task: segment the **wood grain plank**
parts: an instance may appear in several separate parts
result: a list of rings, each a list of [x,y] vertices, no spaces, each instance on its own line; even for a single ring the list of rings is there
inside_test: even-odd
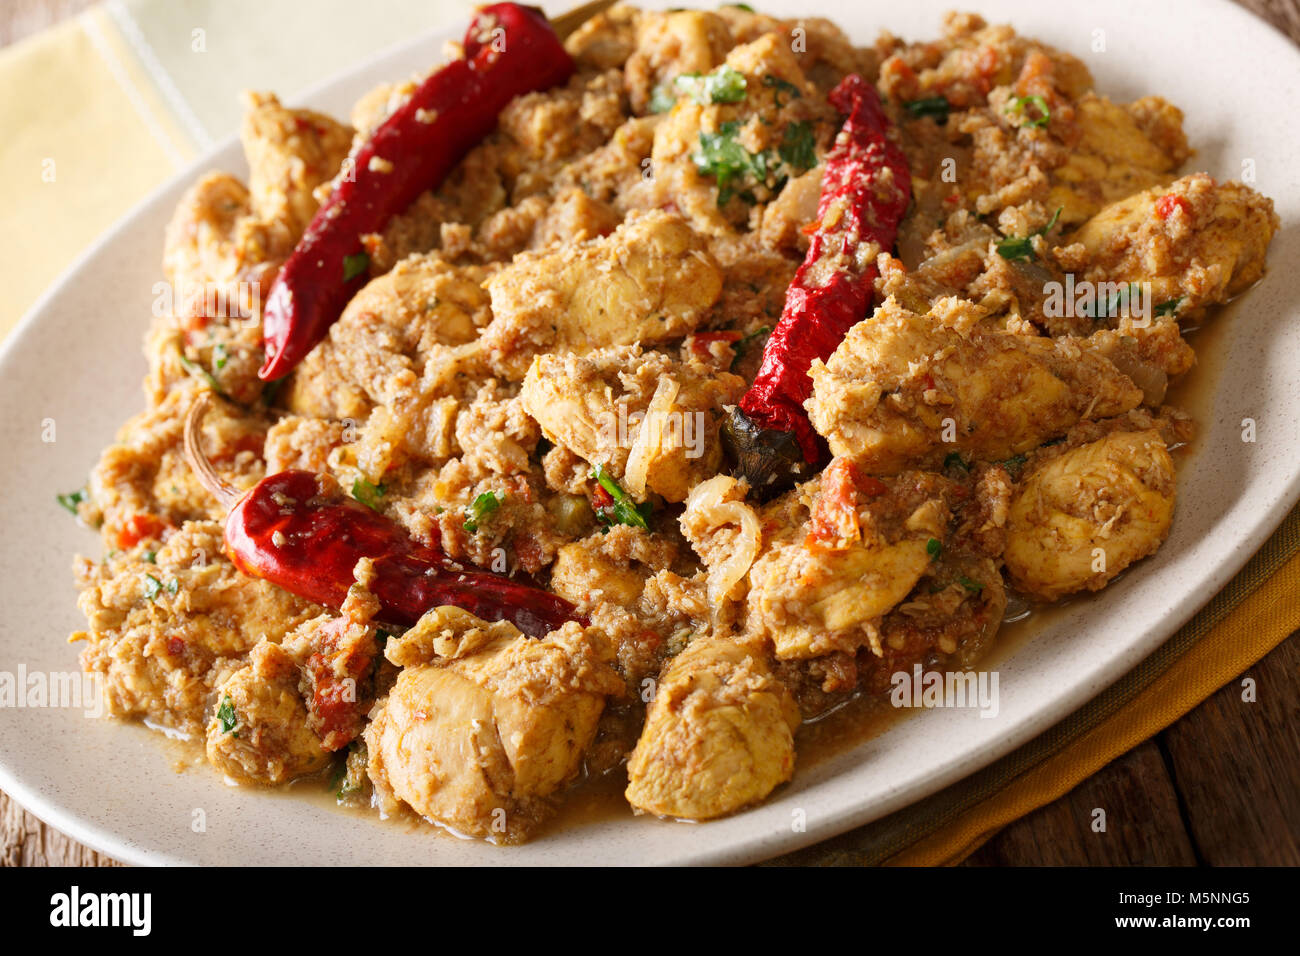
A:
[[[4,838],[0,849],[0,866],[121,866],[117,862],[92,850],[49,827],[27,812],[6,795],[0,792],[0,834]]]
[[[1246,674],[1222,688],[1161,736],[1173,768],[1174,780],[1185,805],[1191,834],[1204,860],[1211,865],[1300,865],[1300,632],[1279,646]],[[1256,701],[1243,701],[1243,677],[1254,680]]]
[[[1141,865],[1148,866],[1196,865],[1196,855],[1180,814],[1178,798],[1158,746],[1148,740],[1093,775],[1065,796],[1004,828],[966,861],[969,866],[1051,866],[1074,865],[1105,866]],[[1093,830],[1096,810],[1104,811],[1105,832]]]

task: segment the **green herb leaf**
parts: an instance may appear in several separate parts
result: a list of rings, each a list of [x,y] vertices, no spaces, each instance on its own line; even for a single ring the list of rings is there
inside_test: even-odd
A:
[[[668,81],[654,86],[647,107],[648,111],[652,114],[661,114],[670,111],[676,103],[676,96],[674,92],[674,82]]]
[[[1038,115],[1031,118],[1026,115],[1026,125],[1034,127],[1047,127],[1051,115],[1050,109],[1044,97],[1037,95],[1016,97],[1009,103],[1006,112],[1017,115],[1024,114],[1027,106],[1033,106]]]
[[[931,96],[904,103],[904,108],[913,116],[919,118],[927,116],[934,118],[937,124],[942,125],[947,122],[951,107],[945,96]]]
[[[370,260],[368,254],[364,251],[345,256],[343,262],[343,278],[345,283],[350,281],[368,271]]]
[[[1018,454],[1010,458],[999,462],[1011,473],[1013,477],[1017,477],[1020,471],[1027,462],[1027,457],[1023,454]]]
[[[56,495],[56,502],[75,516],[79,514],[78,509],[79,504],[86,500],[87,494],[86,489],[79,489],[70,493]]]
[[[1024,258],[1033,258],[1035,254],[1030,237],[1009,237],[997,242],[996,251],[1005,259],[1009,261]]]
[[[1044,235],[1052,229],[1058,221],[1063,211],[1063,206],[1059,206],[1055,211],[1053,215],[1047,224],[1035,232],[1036,235]]]
[[[788,94],[791,99],[801,98],[802,94],[797,86],[779,77],[769,74],[762,77],[763,85],[774,90],[774,104],[777,109],[782,108],[781,93]]]
[[[816,165],[815,140],[811,123],[807,121],[796,121],[786,126],[778,153],[782,160],[789,166],[802,172]]]
[[[151,575],[145,575],[144,595],[147,600],[154,601],[162,591],[164,586],[158,579]]]
[[[266,383],[261,390],[261,399],[264,405],[271,408],[275,405],[279,398],[280,393],[287,378],[282,378]]]
[[[943,464],[944,470],[956,469],[965,472],[969,472],[970,466],[962,457],[959,452],[951,452],[945,458]]]
[[[742,359],[759,339],[764,339],[772,333],[772,327],[764,325],[745,335],[733,344],[734,357],[729,370],[734,371]]]
[[[747,81],[744,75],[727,64],[706,75],[696,73],[682,74],[673,81],[677,89],[689,95],[697,104],[704,105],[739,102],[745,98]]]
[[[228,734],[235,730],[239,722],[233,704],[231,696],[226,693],[216,715],[221,725],[222,734]]]
[[[183,367],[192,375],[205,382],[212,390],[221,395],[226,395],[218,381],[213,374],[201,365],[180,354],[179,359]]]
[[[1184,297],[1179,297],[1155,305],[1153,309],[1154,315],[1160,317],[1176,315],[1179,306],[1184,301]]]
[[[942,544],[938,539],[932,538],[928,538],[926,546],[926,550],[931,559],[937,559],[942,551]]]
[[[716,133],[701,132],[699,136],[700,150],[692,157],[700,174],[714,178],[719,191],[717,206],[724,206],[736,192],[731,185],[734,180],[742,179],[748,174],[759,178],[756,157],[748,152],[736,139],[741,124],[733,121],[722,124]]]
[[[467,518],[463,526],[466,531],[475,534],[478,530],[480,521],[499,508],[504,499],[504,493],[499,494],[488,491],[477,496],[466,511]]]
[[[351,492],[353,498],[375,511],[379,511],[381,507],[380,498],[386,494],[386,486],[382,484],[374,484],[364,479],[359,478],[353,481]]]
[[[974,593],[978,593],[983,590],[984,585],[969,578],[964,576],[959,576],[958,581],[965,590]]]
[[[1008,237],[998,242],[996,248],[998,253],[1008,261],[1026,257],[1034,258],[1035,254],[1031,240],[1033,236],[1044,235],[1055,226],[1064,208],[1059,206],[1052,217],[1046,225],[1035,231],[1028,237]]]
[[[217,370],[224,368],[228,361],[229,356],[227,347],[223,344],[218,344],[213,348],[214,364],[214,368]]]
[[[756,12],[754,8],[746,3],[738,2],[736,3],[730,3],[724,4],[724,6],[738,9],[752,14]]]
[[[591,476],[612,499],[612,504],[605,508],[596,508],[597,520],[604,524],[621,524],[648,529],[647,518],[652,511],[648,503],[638,506],[628,493],[605,470],[603,465],[596,465]]]

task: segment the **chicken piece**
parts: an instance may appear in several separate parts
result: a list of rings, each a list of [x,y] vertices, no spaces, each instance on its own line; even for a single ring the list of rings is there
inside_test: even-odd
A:
[[[203,293],[206,286],[235,291],[234,303],[244,312],[252,313],[251,288],[264,293],[283,259],[291,252],[296,236],[285,222],[264,222],[253,215],[249,190],[234,177],[224,173],[209,173],[198,180],[182,197],[165,231],[163,263],[165,274],[182,301],[175,306],[178,316],[201,316],[204,310]],[[244,290],[235,288],[240,281],[247,284]]]
[[[636,811],[677,818],[707,820],[728,814],[765,798],[779,784],[792,777],[795,757],[793,733],[800,723],[799,711],[788,689],[773,677],[765,662],[740,645],[724,639],[698,637],[671,661],[657,688],[641,736],[628,763],[629,783],[624,795]]]
[[[1069,449],[1033,469],[1024,479],[1010,507],[1005,561],[1010,582],[1018,589],[1047,601],[1081,590],[1099,590],[1132,563],[1154,552],[1167,536],[1173,516],[1176,486],[1174,464],[1158,431],[1116,431],[1096,441]]]
[[[646,112],[656,87],[665,82],[671,83],[679,75],[693,73],[706,74],[722,61],[734,42],[724,19],[711,11],[679,10],[670,12],[643,12],[636,18],[634,46],[626,61],[625,72],[630,102],[634,112],[641,114]]]
[[[222,526],[213,520],[184,523],[152,556],[117,555],[105,563],[78,560],[79,605],[88,622],[88,630],[72,636],[88,642],[80,657],[83,669],[103,675],[107,707],[114,716],[143,718],[185,734],[201,734],[209,716],[209,702],[214,688],[245,663],[245,656],[261,637],[274,643],[303,622],[320,614],[323,609],[262,580],[243,575],[223,555]]]
[[[1068,226],[1081,222],[1111,201],[1163,182],[1191,153],[1182,130],[1182,112],[1159,97],[1146,97],[1129,104],[1117,104],[1102,96],[1087,92],[1074,106],[1078,140],[1069,144],[1066,162],[1051,172],[1052,184],[1045,205],[1050,209],[1062,209],[1060,222]]]
[[[525,410],[537,421],[548,440],[594,465],[599,464],[621,479],[632,440],[661,379],[671,375],[675,364],[669,356],[659,351],[643,351],[638,344],[598,349],[583,355],[571,353],[550,353],[537,356],[525,376],[520,395]]]
[[[636,47],[636,23],[643,14],[635,8],[620,3],[583,22],[576,30],[565,39],[565,50],[574,58],[580,69],[604,70],[622,67]]]
[[[852,653],[865,644],[879,650],[879,619],[910,592],[947,539],[950,511],[945,497],[950,483],[939,475],[907,473],[886,481],[866,476],[848,458],[836,458],[821,475],[768,506],[761,516],[765,532],[764,547],[749,570],[746,634],[770,641],[778,658],[811,658],[834,652]]]
[[[638,345],[603,349],[580,356],[569,353],[537,356],[525,377],[521,394],[524,408],[537,420],[548,439],[595,465],[604,466],[615,478],[626,478],[625,488],[640,501],[651,491],[675,502],[684,500],[694,484],[717,471],[722,452],[719,429],[723,406],[737,400],[746,386],[742,377],[719,371],[692,356],[680,363],[659,352],[642,352]]]
[[[1267,247],[1281,224],[1270,199],[1237,182],[1219,183],[1204,173],[1196,173],[1164,186],[1131,195],[1109,206],[1087,221],[1070,239],[1087,253],[1081,256],[1075,248],[1064,249],[1067,260],[1091,282],[1150,283],[1153,306],[1181,315],[1224,302],[1264,276]]]
[[[487,281],[493,319],[482,335],[494,367],[513,382],[523,378],[534,355],[543,352],[585,352],[607,346],[658,342],[682,337],[694,329],[721,293],[722,276],[702,240],[680,217],[656,211],[625,222],[609,236],[548,254],[522,254]]]
[[[253,213],[262,220],[283,222],[294,236],[301,236],[315,214],[319,204],[314,194],[317,188],[337,174],[351,146],[353,130],[324,114],[304,109],[285,109],[274,94],[247,93],[245,97],[245,108],[241,136],[250,169],[249,189]]]
[[[407,805],[418,814],[459,834],[509,844],[525,839],[550,809],[550,797],[577,773],[583,753],[593,739],[606,695],[623,693],[624,683],[607,663],[612,655],[601,634],[571,622],[540,640],[526,639],[510,626],[487,624],[458,609],[440,608],[430,612],[402,639],[390,639],[385,656],[405,666],[388,696],[377,704],[365,733],[370,776],[383,806]]]
[[[182,449],[182,427],[185,414],[201,388],[192,381],[167,394],[161,404],[132,418],[120,429],[117,442],[106,448],[89,476],[88,497],[78,513],[91,524],[98,526],[107,549],[132,550],[143,543],[158,542],[168,529],[179,527],[184,521],[224,517],[222,506],[197,482]],[[248,489],[265,475],[260,453],[264,443],[265,421],[221,402],[203,419],[201,446],[221,477],[239,489]]]
[[[216,704],[206,729],[206,752],[209,762],[228,777],[240,783],[275,786],[325,768],[331,757],[308,723],[308,710],[298,690],[299,669],[288,653],[278,645],[263,639],[251,649],[249,663],[232,674],[216,688]]]
[[[674,566],[678,559],[678,548],[673,540],[625,525],[616,525],[562,547],[557,554],[550,580],[551,590],[583,609],[593,609],[602,602],[611,602],[624,607],[635,607],[650,577],[656,572]]]
[[[394,405],[413,391],[434,345],[460,345],[473,341],[489,318],[487,295],[480,286],[486,274],[480,267],[453,267],[436,255],[408,257],[387,273],[370,281],[353,297],[319,349],[344,381],[356,384],[374,403]]]
[[[891,297],[870,318],[854,326],[827,362],[814,361],[811,372],[815,390],[807,405],[813,426],[826,437],[834,455],[849,455],[869,473],[893,473],[908,467],[938,467],[950,453],[981,461],[1005,460],[1062,435],[1080,419],[1116,416],[1140,404],[1144,394],[1110,362],[1089,350],[1085,340],[1009,334],[981,325],[973,305],[954,299],[941,299],[928,317],[909,312]]]
[[[312,191],[335,175],[349,147],[351,130],[316,112],[284,109],[273,96],[251,96],[242,131],[243,146],[251,171],[251,189],[225,173],[208,173],[184,194],[167,227],[164,244],[164,268],[169,283],[170,307],[158,309],[146,346],[151,372],[146,388],[154,402],[192,375],[209,376],[220,390],[241,404],[251,405],[261,397],[263,384],[255,375],[262,361],[261,308],[275,276],[318,207]],[[185,355],[188,364],[178,361],[178,353]]]

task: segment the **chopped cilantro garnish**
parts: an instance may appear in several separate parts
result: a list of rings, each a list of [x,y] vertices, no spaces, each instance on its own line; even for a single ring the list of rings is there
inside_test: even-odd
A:
[[[653,89],[647,105],[648,111],[653,114],[660,114],[670,111],[677,101],[673,89],[674,83],[666,82],[656,85]]]
[[[78,515],[78,505],[86,499],[87,495],[85,489],[79,489],[70,493],[56,495],[56,500],[58,504],[74,515]]]
[[[380,511],[380,499],[386,492],[386,487],[382,484],[375,484],[359,477],[353,483],[351,491],[352,497],[373,510]]]
[[[1040,229],[1036,231],[1036,235],[1044,235],[1052,229],[1058,221],[1063,210],[1063,206],[1057,208],[1048,223]]]
[[[227,363],[229,357],[227,347],[223,344],[218,344],[213,348],[214,364],[214,368],[217,370],[224,368]]]
[[[728,3],[723,5],[725,6],[735,8],[750,13],[756,13],[755,9],[747,3],[738,2],[736,3]]]
[[[982,590],[984,585],[969,578],[964,576],[959,576],[958,581],[965,590],[974,593],[978,593]]]
[[[1008,237],[998,242],[996,246],[997,252],[1005,259],[1010,261],[1021,258],[1033,258],[1034,254],[1031,237]]]
[[[766,178],[767,169],[766,160],[763,154],[750,154],[740,143],[737,138],[740,128],[739,122],[731,121],[721,125],[716,133],[701,132],[699,136],[700,151],[692,157],[700,174],[714,178],[719,189],[717,204],[723,207],[735,194],[733,181],[742,179],[748,174],[760,182]]]
[[[1045,235],[1055,226],[1064,208],[1059,206],[1052,217],[1046,225],[1036,230],[1027,237],[1008,237],[998,242],[996,246],[997,252],[1005,259],[1010,261],[1021,258],[1034,258],[1035,254],[1031,240],[1033,236]]]
[[[179,359],[184,368],[192,375],[204,381],[211,389],[219,394],[225,394],[215,376],[205,368],[182,354]]]
[[[763,85],[774,90],[774,104],[777,109],[782,108],[781,93],[787,93],[791,99],[799,98],[803,95],[797,86],[779,77],[769,74],[762,77]]]
[[[638,506],[616,480],[605,471],[604,466],[598,464],[590,475],[607,494],[611,500],[609,504],[596,509],[597,520],[606,525],[621,524],[648,529],[647,518],[651,510],[649,503]]]
[[[913,116],[919,118],[928,116],[933,117],[938,124],[942,125],[947,122],[949,116],[950,104],[944,96],[931,96],[904,103],[904,108]]]
[[[1163,317],[1175,315],[1179,307],[1183,300],[1183,297],[1179,297],[1155,305],[1153,309],[1154,315]]]
[[[677,89],[691,96],[696,103],[703,105],[722,103],[736,103],[744,99],[747,86],[747,81],[744,75],[728,65],[724,64],[716,70],[706,75],[696,73],[682,74],[675,79],[674,84]]]
[[[269,382],[264,385],[261,392],[261,401],[268,407],[273,407],[278,400],[280,392],[287,379],[281,378],[274,381]]]
[[[144,595],[147,600],[154,601],[163,590],[164,586],[161,581],[151,575],[145,575]]]
[[[765,339],[772,331],[772,327],[764,325],[745,335],[732,345],[735,355],[731,364],[731,369],[733,372],[738,364],[757,340],[761,338]]]
[[[1006,112],[1019,115],[1025,113],[1026,106],[1033,106],[1039,114],[1035,117],[1029,117],[1026,113],[1026,125],[1036,127],[1046,127],[1050,119],[1050,110],[1044,97],[1037,95],[1016,97],[1009,103]]]
[[[226,693],[216,715],[220,723],[223,734],[231,733],[238,725],[239,721],[235,712],[231,696]]]
[[[942,544],[938,539],[932,538],[928,538],[926,546],[926,550],[931,559],[935,559],[942,553]]]
[[[787,124],[779,149],[751,153],[738,141],[741,125],[737,120],[721,124],[715,133],[701,132],[699,136],[700,150],[692,156],[700,175],[714,178],[718,188],[717,206],[723,207],[736,195],[751,203],[756,201],[749,190],[739,191],[739,184],[749,178],[778,192],[787,178],[779,173],[783,164],[800,172],[815,165],[815,142],[810,122],[803,121]]]
[[[368,271],[370,259],[367,253],[363,251],[345,256],[343,262],[343,276],[344,282],[348,282]]]
[[[797,121],[786,125],[782,142],[778,150],[779,157],[790,167],[803,171],[811,168],[816,164],[815,141],[810,121]]]
[[[465,530],[471,533],[477,533],[480,521],[499,508],[504,499],[504,492],[499,496],[495,492],[488,491],[477,496],[466,511],[467,518],[463,526]]]
[[[1027,463],[1027,457],[1023,454],[1018,454],[1010,458],[1000,462],[1012,475],[1013,477],[1018,476],[1019,471]]]

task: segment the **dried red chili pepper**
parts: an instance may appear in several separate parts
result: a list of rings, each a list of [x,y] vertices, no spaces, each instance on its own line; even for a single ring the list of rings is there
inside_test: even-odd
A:
[[[846,118],[826,159],[816,227],[807,253],[788,290],[783,313],[764,350],[762,364],[754,382],[726,424],[725,433],[737,460],[737,469],[764,498],[806,475],[826,456],[825,444],[812,427],[802,404],[811,394],[809,371],[813,359],[827,359],[853,325],[865,317],[872,304],[877,254],[891,249],[910,200],[911,176],[905,154],[889,137],[890,125],[873,86],[851,73],[829,95],[829,100]]]
[[[198,427],[211,397],[205,394],[188,412],[184,433],[185,454],[200,483],[228,509],[224,529],[225,550],[243,573],[269,581],[297,595],[336,609],[341,607],[354,580],[355,564],[364,557],[373,560],[374,576],[368,588],[381,605],[377,620],[403,627],[412,625],[430,608],[454,604],[487,621],[507,620],[531,637],[540,637],[569,620],[579,620],[571,603],[529,582],[463,567],[438,549],[415,542],[399,524],[339,492],[332,479],[302,470],[290,470],[268,476],[242,494],[219,477],[200,449]]]
[[[481,8],[471,22],[464,39],[464,58],[452,61],[426,78],[403,105],[382,123],[352,157],[351,175],[339,179],[274,281],[263,310],[263,334],[266,357],[258,377],[269,382],[286,374],[319,342],[366,279],[366,269],[344,261],[362,253],[361,236],[382,230],[391,217],[411,204],[420,194],[437,186],[468,151],[491,132],[502,109],[517,96],[566,82],[575,66],[541,11],[513,3],[500,3]]]

